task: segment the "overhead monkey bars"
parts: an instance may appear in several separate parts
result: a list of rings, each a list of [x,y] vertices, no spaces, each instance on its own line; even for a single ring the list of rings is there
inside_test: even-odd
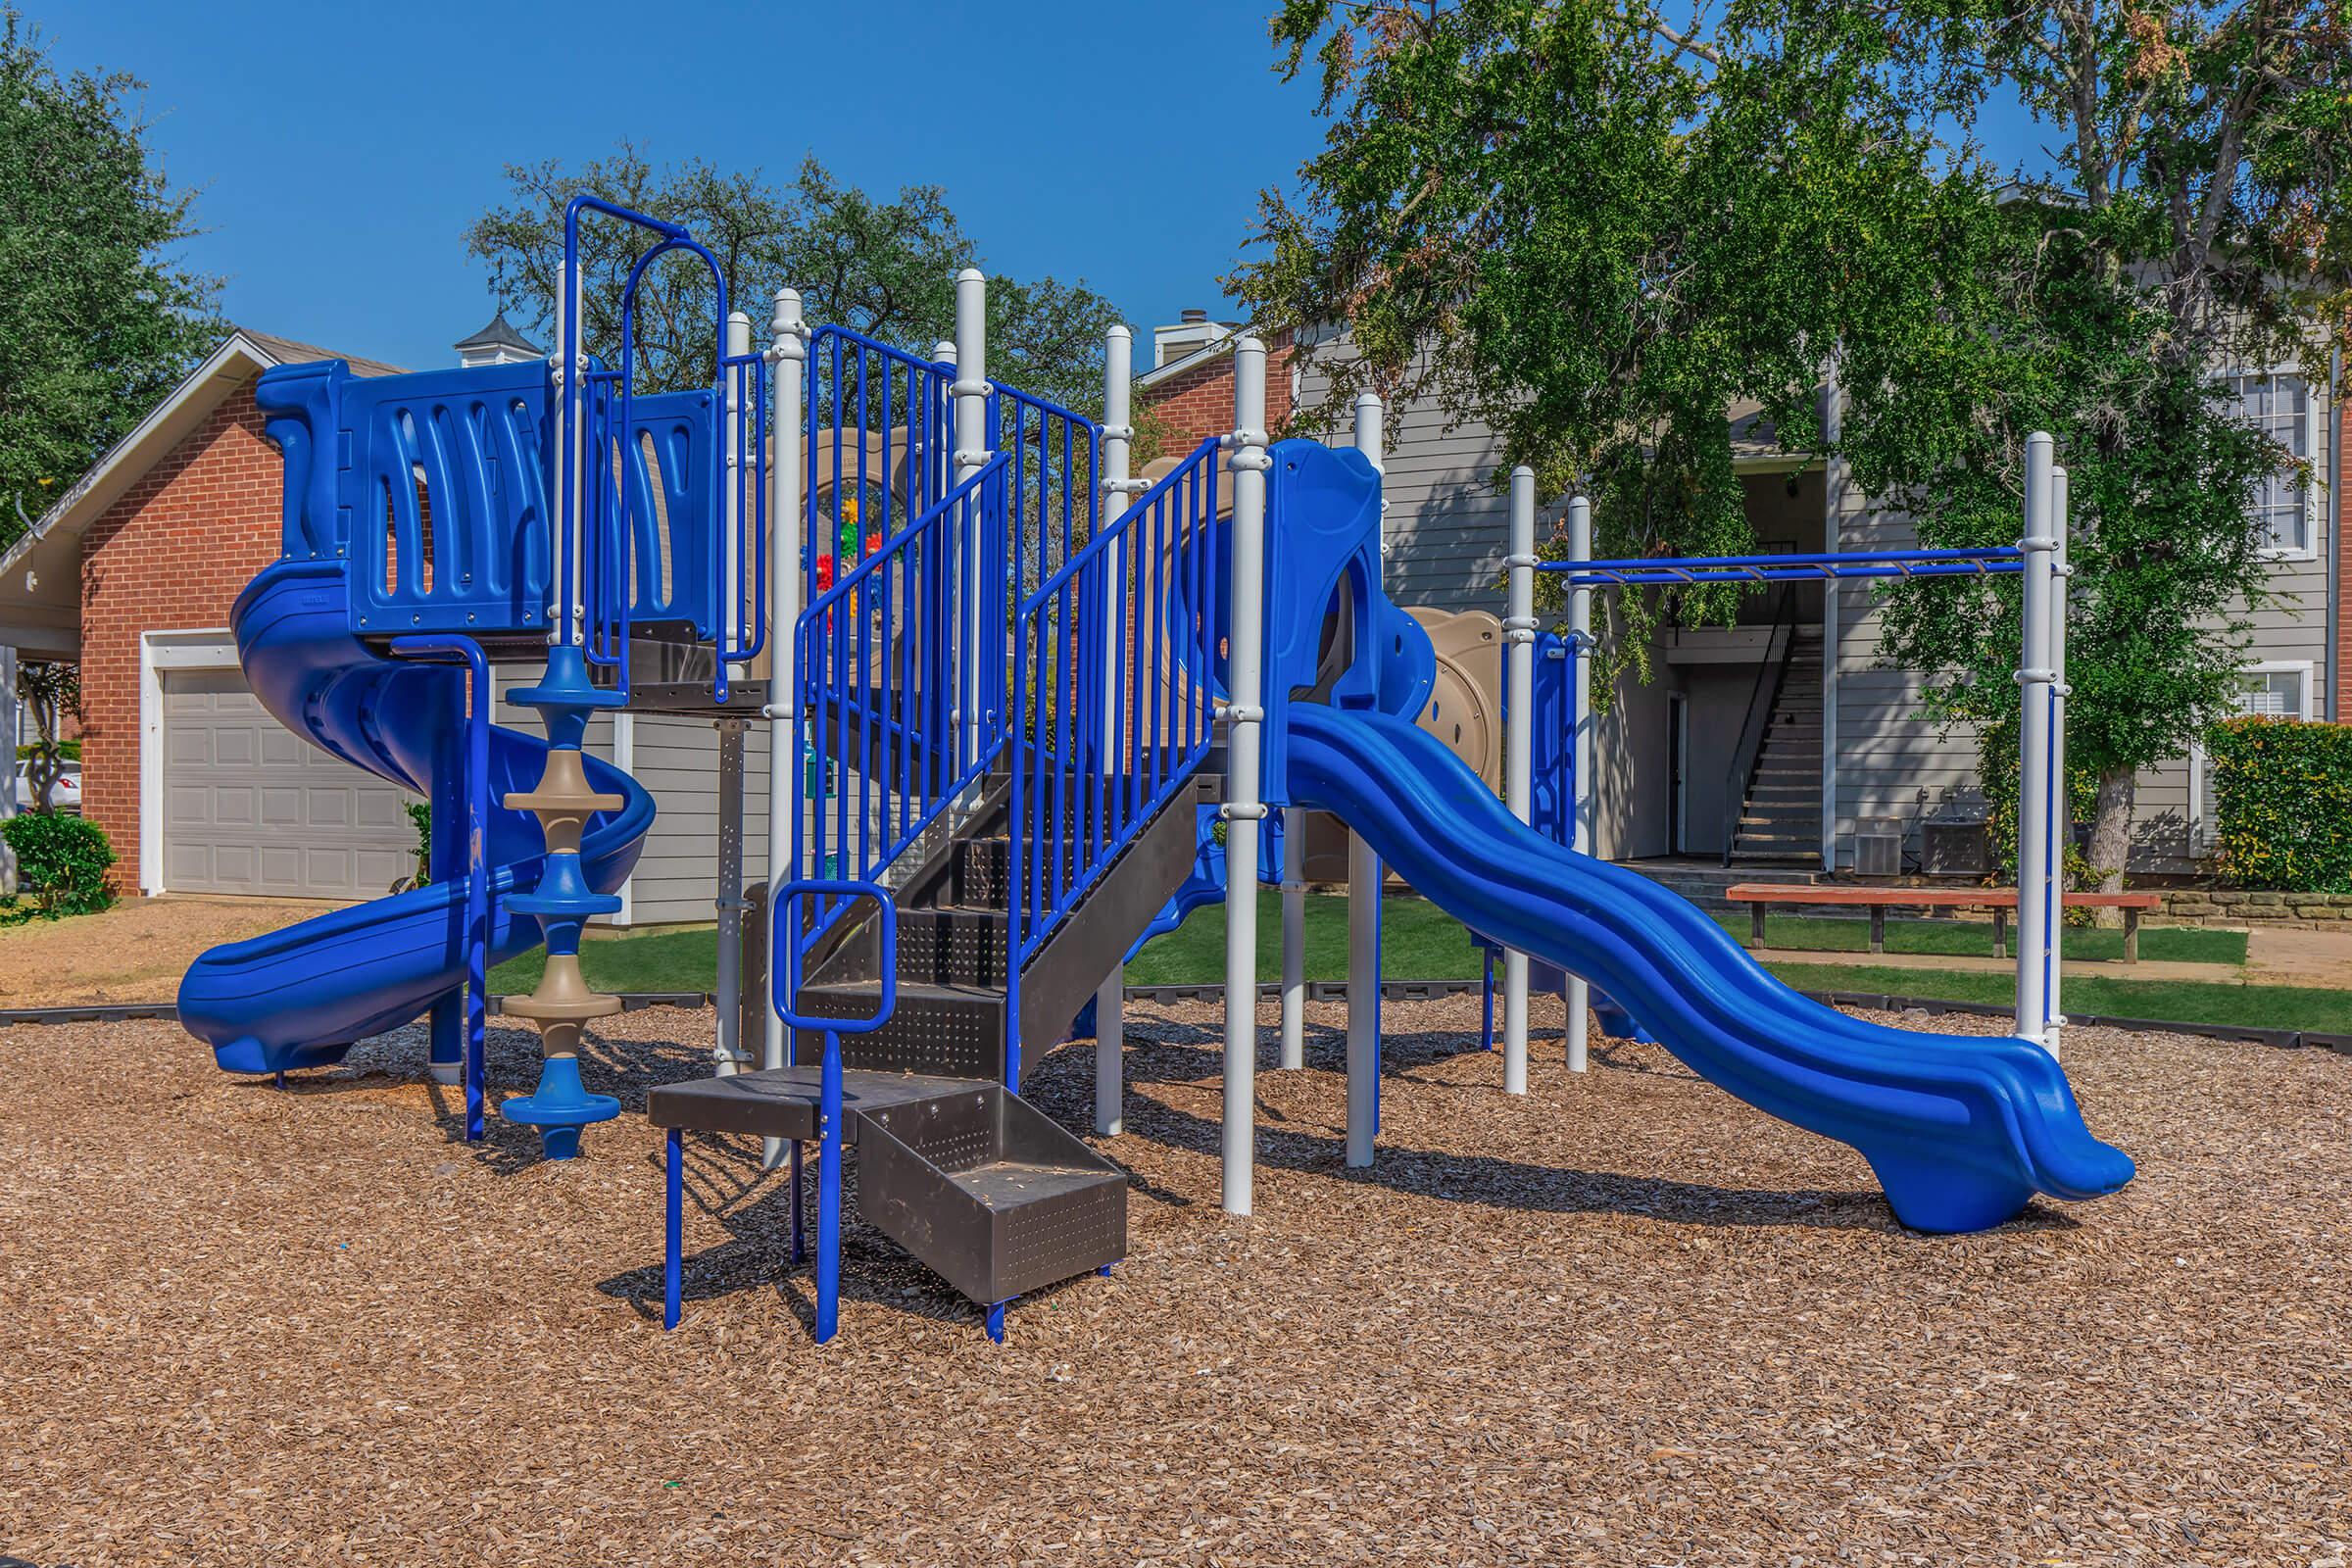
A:
[[[1572,587],[1623,587],[1763,583],[2012,574],[2025,570],[2025,553],[2014,546],[1980,549],[1921,550],[1698,558],[1646,558],[1601,561],[1559,560],[1536,563],[1535,570],[1564,574]]]

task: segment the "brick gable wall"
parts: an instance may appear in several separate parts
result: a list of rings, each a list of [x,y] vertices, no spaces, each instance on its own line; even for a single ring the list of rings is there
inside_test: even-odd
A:
[[[138,892],[140,638],[145,631],[223,629],[235,597],[249,580],[279,555],[282,465],[274,447],[266,440],[250,383],[231,391],[207,419],[154,466],[86,530],[82,550],[83,814],[104,826],[118,858],[111,881],[122,893]]]
[[[1162,457],[1182,456],[1210,434],[1223,434],[1234,429],[1233,358],[1228,352],[1141,392],[1139,401],[1152,412],[1163,430]],[[1293,413],[1293,382],[1289,345],[1280,340],[1268,346],[1266,381],[1268,430],[1279,435]]]

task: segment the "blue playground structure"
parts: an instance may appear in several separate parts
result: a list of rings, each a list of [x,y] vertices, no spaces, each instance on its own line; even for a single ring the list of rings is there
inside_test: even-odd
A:
[[[1000,1338],[1008,1300],[1118,1260],[1126,1249],[1124,1173],[1019,1096],[1024,1080],[1091,1004],[1097,1012],[1098,1121],[1117,1125],[1119,968],[1138,944],[1209,897],[1229,900],[1225,1203],[1250,1207],[1255,889],[1225,886],[1224,857],[1285,878],[1277,812],[1333,812],[1381,862],[1494,944],[1595,987],[1688,1065],[1753,1105],[1860,1150],[1905,1224],[1946,1232],[2000,1224],[2035,1195],[2090,1199],[2129,1181],[2131,1161],[2087,1133],[2052,1053],[2034,1041],[1914,1034],[1867,1025],[1788,992],[1693,906],[1575,849],[1579,642],[1539,643],[1515,584],[1511,658],[1548,671],[1521,699],[1509,807],[1425,724],[1436,665],[1429,636],[1382,592],[1378,453],[1266,436],[1261,347],[1238,344],[1236,424],[1143,480],[1130,475],[1128,334],[1114,328],[1102,421],[988,378],[981,276],[956,279],[956,342],[922,355],[804,321],[788,289],[759,351],[713,258],[681,227],[583,196],[566,211],[562,350],[551,362],[360,379],[336,363],[272,369],[257,393],[286,466],[283,551],[235,604],[239,658],[263,705],[312,744],[433,802],[432,884],[205,955],[181,985],[180,1018],[230,1072],[278,1075],[336,1062],[356,1041],[429,1014],[431,1068],[466,1089],[468,1138],[483,1135],[482,990],[488,964],[544,946],[539,989],[504,1005],[541,1029],[540,1079],[494,1107],[564,1159],[621,1105],[581,1074],[581,1032],[620,1004],[588,990],[577,959],[583,925],[613,907],[655,812],[642,785],[582,750],[593,715],[624,708],[713,716],[734,749],[730,808],[741,817],[741,733],[764,723],[770,750],[766,884],[721,853],[720,1072],[650,1090],[645,1113],[668,1138],[665,1321],[676,1322],[689,1279],[680,1206],[690,1134],[753,1135],[791,1175],[794,1255],[802,1253],[803,1150],[817,1146],[817,1338],[836,1326],[845,1151],[857,1146],[859,1211],[980,1305]],[[635,294],[654,265],[707,267],[716,288],[709,387],[652,394],[636,389]],[[583,222],[629,224],[645,235],[610,344],[583,343],[576,257]],[[1377,1104],[1377,986],[1350,1017],[1348,1148],[1368,1161]],[[496,667],[526,661],[534,674],[503,699],[539,714],[539,733],[490,723]],[[1709,563],[1579,564],[1589,584]],[[765,903],[765,941],[742,941],[740,911]]]

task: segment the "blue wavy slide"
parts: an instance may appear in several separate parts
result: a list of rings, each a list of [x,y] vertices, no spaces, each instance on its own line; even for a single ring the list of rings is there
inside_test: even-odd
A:
[[[1856,1148],[1872,1166],[1898,1219],[1919,1231],[1967,1232],[2012,1219],[2035,1194],[2084,1200],[2120,1190],[2134,1173],[2130,1157],[2089,1134],[2056,1059],[2028,1040],[1916,1033],[1874,1026],[1808,1000],[1769,975],[1703,910],[1639,875],[1564,849],[1517,820],[1449,751],[1407,719],[1300,702],[1289,710],[1289,783],[1295,802],[1337,812],[1419,892],[1471,927],[1592,981],[1692,1070],[1761,1110]]]
[[[456,879],[320,915],[286,929],[210,951],[190,970],[179,989],[178,1013],[184,1028],[213,1047],[221,1069],[263,1074],[335,1062],[355,1041],[414,1020],[465,978],[464,882]],[[428,796],[436,768],[463,755],[464,669],[380,658],[351,635],[346,572],[341,562],[280,561],[243,590],[231,612],[241,664],[262,706],[295,732],[346,762]],[[503,808],[505,795],[539,783],[546,747],[531,735],[494,725],[490,731],[489,957],[493,964],[541,944],[538,921],[510,909],[509,899],[537,885],[545,844],[535,816]],[[597,893],[613,892],[629,874],[655,810],[650,795],[627,774],[590,757],[584,760],[592,787],[623,797],[622,808],[593,817],[582,841],[583,871]]]

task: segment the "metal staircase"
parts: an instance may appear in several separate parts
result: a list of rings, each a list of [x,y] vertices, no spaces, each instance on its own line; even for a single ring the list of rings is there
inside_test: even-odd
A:
[[[1727,864],[1787,864],[1801,861],[1818,862],[1822,838],[1821,805],[1823,719],[1821,668],[1822,635],[1818,625],[1792,627],[1787,656],[1728,848]]]

